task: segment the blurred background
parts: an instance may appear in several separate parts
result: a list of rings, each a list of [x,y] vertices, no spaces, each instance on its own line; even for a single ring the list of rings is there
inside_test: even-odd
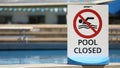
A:
[[[109,13],[110,19],[109,17],[110,21],[109,24],[120,24],[119,21],[120,23],[120,6],[119,2],[120,2],[119,0],[116,0],[107,4],[109,4]]]
[[[0,0],[0,64],[34,64],[53,63],[67,63],[67,21],[66,16],[68,11],[67,10],[67,5],[70,4],[90,4],[101,5],[108,4],[109,6],[109,36],[110,62],[115,62],[113,63],[120,62],[120,52],[119,48],[120,44],[120,5],[120,0]]]

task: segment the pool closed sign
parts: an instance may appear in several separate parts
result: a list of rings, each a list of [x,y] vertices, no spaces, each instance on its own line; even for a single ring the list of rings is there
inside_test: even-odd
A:
[[[72,64],[85,65],[104,65],[109,63],[108,46],[108,6],[106,5],[68,5],[68,13],[67,17],[68,33],[68,49],[67,47],[68,51],[67,55],[68,57],[68,64]]]

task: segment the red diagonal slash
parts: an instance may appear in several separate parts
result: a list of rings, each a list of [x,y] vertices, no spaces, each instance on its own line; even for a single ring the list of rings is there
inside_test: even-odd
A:
[[[95,10],[89,9],[84,9],[80,11],[75,15],[73,22],[73,27],[75,31],[80,37],[87,38],[92,38],[96,36],[98,33],[99,35],[100,30],[101,32],[102,26],[102,20],[100,14],[99,16],[99,12],[98,14]],[[97,30],[93,29],[95,28],[93,27],[92,26],[89,22],[86,21],[82,15],[82,13],[87,13],[85,12],[89,12],[95,15],[96,15],[97,19],[98,17],[98,22],[99,26]],[[84,22],[93,32],[93,34],[87,35],[80,32],[77,27],[77,19],[80,18],[83,22],[84,20]]]

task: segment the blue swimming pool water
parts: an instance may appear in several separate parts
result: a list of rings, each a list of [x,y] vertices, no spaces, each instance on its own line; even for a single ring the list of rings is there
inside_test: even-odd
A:
[[[23,51],[19,50],[21,51],[0,51],[0,64],[37,64],[52,63],[58,63],[62,64],[63,63],[67,63],[66,50],[21,50]]]
[[[0,64],[47,64],[45,63],[49,64],[53,63],[58,64],[66,64],[67,62],[67,51],[65,50],[19,50],[15,51],[16,50],[12,51],[0,51]],[[114,49],[110,50],[110,62],[120,62],[120,50],[118,49]]]
[[[109,51],[110,61],[111,62],[120,62],[120,49],[112,49]]]

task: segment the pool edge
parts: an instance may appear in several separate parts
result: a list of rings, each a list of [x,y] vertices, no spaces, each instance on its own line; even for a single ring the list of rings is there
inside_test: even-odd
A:
[[[120,63],[110,63],[110,64],[103,66],[105,65],[97,66],[99,65],[93,66],[87,66],[75,65],[61,64],[26,64],[12,65],[0,65],[0,68],[119,68],[120,67]]]

